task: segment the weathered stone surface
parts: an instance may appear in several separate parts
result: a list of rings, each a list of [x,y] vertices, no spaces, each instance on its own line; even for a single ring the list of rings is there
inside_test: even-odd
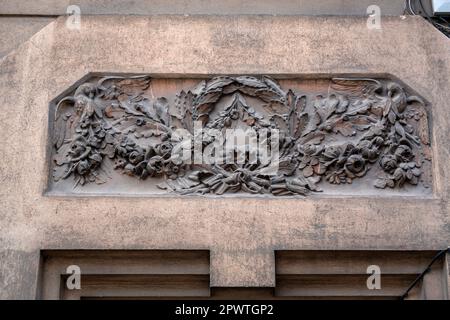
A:
[[[29,39],[33,35],[49,23],[54,20],[54,18],[48,17],[14,17],[2,16],[0,19],[0,58],[1,58],[16,48],[22,43]]]
[[[140,15],[163,14],[241,14],[267,14],[271,15],[278,14],[295,15],[299,14],[306,15],[366,15],[367,6],[376,5],[380,7],[382,15],[401,15],[404,10],[404,0],[329,0],[325,2],[312,0],[286,0],[279,2],[264,0],[230,0],[226,1],[214,0],[142,0],[138,1],[108,0],[22,0],[18,1],[0,0],[0,13],[20,15],[28,14],[37,15],[65,15],[68,6],[75,5],[79,6],[82,14],[127,14]]]
[[[84,17],[79,31],[65,29],[63,17],[47,26],[12,54],[0,61],[0,132],[3,140],[0,149],[1,203],[0,244],[1,256],[0,297],[34,298],[37,284],[37,267],[23,268],[25,258],[36,266],[39,249],[211,249],[211,286],[274,286],[274,249],[435,249],[447,247],[450,239],[449,209],[450,175],[448,102],[450,98],[450,45],[446,38],[420,18],[383,18],[381,31],[367,30],[365,18],[299,17],[104,17]],[[393,75],[415,90],[429,102],[432,116],[431,132],[433,151],[433,195],[417,196],[407,201],[402,197],[336,197],[324,196],[312,199],[187,198],[97,197],[43,197],[48,180],[48,103],[89,72],[145,73],[170,77],[228,74],[264,74],[284,76],[359,75]]]

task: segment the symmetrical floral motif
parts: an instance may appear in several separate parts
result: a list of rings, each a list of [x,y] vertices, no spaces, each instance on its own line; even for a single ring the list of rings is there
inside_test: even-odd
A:
[[[331,79],[328,94],[317,95],[283,90],[279,84],[270,77],[222,76],[203,81],[194,89],[178,93],[173,101],[164,97],[152,98],[145,94],[152,82],[148,76],[125,77],[112,76],[79,85],[73,95],[58,101],[55,114],[53,142],[53,178],[55,182],[72,177],[78,186],[93,182],[100,184],[110,181],[110,169],[141,179],[164,177],[165,181],[160,187],[180,194],[199,193],[223,194],[232,192],[269,193],[276,195],[306,194],[319,191],[318,183],[347,184],[364,176],[375,166],[377,175],[374,185],[378,188],[399,188],[406,184],[417,185],[421,180],[423,163],[430,160],[427,119],[421,98],[409,95],[397,82],[372,79]],[[194,121],[200,121],[204,129],[214,129],[222,132],[227,129],[252,128],[258,134],[264,128],[276,129],[280,132],[278,168],[277,174],[267,174],[267,164],[251,162],[202,165],[184,163],[178,156],[184,142],[174,132],[181,127],[194,136]],[[208,137],[204,132],[202,149],[215,142],[214,136]]]

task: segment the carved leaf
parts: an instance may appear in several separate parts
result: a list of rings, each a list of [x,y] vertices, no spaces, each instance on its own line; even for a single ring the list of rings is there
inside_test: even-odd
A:
[[[405,131],[402,125],[398,122],[397,123],[396,121],[395,126],[396,133],[402,137],[406,136],[405,135]]]
[[[333,132],[342,134],[343,136],[348,137],[353,136],[357,133],[356,132],[351,122],[340,119],[338,122],[336,122],[333,128]]]
[[[54,162],[57,166],[61,166],[68,162],[68,160],[69,160],[67,156],[70,148],[70,144],[69,143],[65,143],[67,144],[62,145],[53,156],[53,160]]]
[[[290,89],[287,95],[287,103],[290,108],[289,119],[289,130],[290,134],[294,139],[298,139],[303,133],[308,124],[309,119],[309,115],[303,112],[306,106],[306,96],[297,97]]]
[[[243,76],[235,78],[236,82],[244,86],[246,86],[254,88],[265,88],[266,86],[266,84],[262,82],[258,79],[254,77]]]
[[[232,77],[224,76],[220,76],[222,77],[217,77],[213,79],[206,82],[205,91],[205,93],[221,91],[224,87],[229,85],[233,83],[234,79]]]
[[[375,119],[368,116],[358,116],[350,118],[350,121],[354,129],[358,130],[359,131],[364,131],[372,127],[374,123],[378,122]]]
[[[305,145],[303,144],[308,144],[317,145],[321,143],[325,137],[325,134],[322,132],[313,132],[303,137],[299,140],[299,143]]]
[[[288,123],[286,119],[282,115],[274,114],[270,119],[275,125],[275,127],[279,130],[283,132],[289,132],[288,129]]]
[[[54,180],[55,181],[57,182],[58,181],[65,178],[66,177],[68,173],[69,167],[68,165],[58,165],[60,166],[55,166],[53,169],[52,176]]]
[[[196,112],[200,114],[202,113],[206,113],[210,111],[211,107],[210,105],[218,101],[219,99],[222,95],[222,91],[221,87],[216,89],[207,91],[204,95],[198,97],[195,102],[196,106]]]
[[[320,117],[316,112],[311,112],[313,113],[307,113],[307,123],[303,131],[302,136],[306,136],[316,130],[318,126],[321,122]]]
[[[168,102],[166,98],[162,97],[157,99],[154,104],[155,112],[156,110],[156,115],[161,122],[165,125],[169,124],[169,112]]]
[[[263,80],[271,90],[280,96],[280,97],[284,97],[285,95],[285,93],[277,82],[273,79],[267,76],[263,76]]]
[[[181,90],[181,93],[177,95],[175,102],[176,107],[176,111],[178,112],[183,128],[187,130],[191,133],[193,133],[193,126],[192,111],[194,98],[194,94],[190,91],[186,92]]]
[[[420,139],[423,144],[428,145],[430,144],[429,133],[428,121],[426,112],[423,112],[423,113],[420,117],[418,128],[418,135]]]
[[[302,136],[305,132],[310,120],[309,115],[306,113],[301,113],[296,116],[297,121],[295,129],[293,136],[296,140],[297,139]]]
[[[53,142],[57,149],[61,147],[65,139],[70,138],[74,131],[73,124],[77,122],[78,118],[73,109],[73,104],[72,100],[63,99],[58,105],[55,114],[54,129]]]
[[[325,122],[334,112],[336,109],[336,105],[332,104],[334,103],[329,103],[329,100],[327,99],[322,98],[322,96],[318,96],[314,102],[314,106],[316,113],[320,116],[321,122]]]
[[[386,188],[387,184],[387,183],[386,179],[382,178],[380,178],[376,180],[374,186],[377,188],[382,189]]]

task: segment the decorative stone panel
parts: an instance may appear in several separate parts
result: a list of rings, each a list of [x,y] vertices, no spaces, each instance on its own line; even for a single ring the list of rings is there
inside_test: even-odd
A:
[[[358,78],[300,79],[296,78],[276,80],[268,76],[220,76],[202,79],[164,79],[141,75],[133,76],[92,76],[71,90],[70,94],[56,100],[52,125],[52,156],[50,193],[127,194],[199,194],[206,195],[245,194],[280,196],[310,195],[322,192],[332,194],[380,194],[402,194],[406,195],[429,194],[431,185],[431,155],[427,112],[424,101],[399,82],[387,79]],[[243,141],[227,149],[230,140],[239,139],[239,133]],[[260,156],[266,150],[266,159]]]

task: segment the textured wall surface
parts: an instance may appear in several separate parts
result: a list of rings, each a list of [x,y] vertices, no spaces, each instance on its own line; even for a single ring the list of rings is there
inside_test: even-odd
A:
[[[55,19],[51,17],[23,17],[17,16],[13,17],[9,16],[2,16],[0,19],[0,58],[1,58],[16,48],[22,43],[29,39],[33,35],[49,23]]]
[[[263,0],[230,0],[226,1],[214,0],[0,0],[0,14],[29,15],[65,15],[68,5],[78,5],[82,14],[125,14],[145,15],[158,14],[232,14],[266,14],[271,15],[278,14],[299,15],[366,15],[366,8],[371,5],[379,5],[382,15],[399,15],[403,13],[404,7],[404,0],[329,0],[325,1],[307,0],[285,0],[281,1]]]
[[[450,99],[450,42],[419,17],[392,17],[382,19],[382,30],[367,30],[365,18],[324,17],[200,16],[192,17],[172,16],[136,17],[104,16],[100,17],[83,17],[81,30],[66,30],[64,17],[52,22],[12,53],[0,60],[0,179],[0,298],[35,298],[40,249],[211,249],[211,286],[274,286],[274,249],[420,249],[435,250],[447,247],[450,241],[449,207],[450,177],[450,121],[448,103]],[[312,197],[305,199],[207,199],[199,197],[147,198],[106,197],[84,198],[43,196],[48,177],[47,156],[49,102],[89,72],[145,73],[170,76],[231,74],[314,75],[391,75],[403,81],[430,102],[434,184],[432,195],[405,199],[400,197]]]

